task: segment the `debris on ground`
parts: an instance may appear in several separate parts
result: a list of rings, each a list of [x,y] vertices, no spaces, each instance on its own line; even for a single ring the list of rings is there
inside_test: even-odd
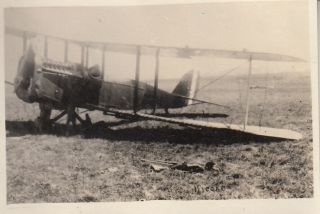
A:
[[[214,163],[211,161],[210,161],[206,163],[205,166],[205,170],[209,170],[208,171],[213,169]]]
[[[178,165],[174,166],[170,168],[175,169],[185,171],[196,173],[200,173],[204,172],[204,167],[198,164],[187,163],[185,162],[181,164],[176,164]]]
[[[158,172],[162,171],[166,169],[169,169],[169,167],[165,166],[163,166],[155,164],[150,164],[150,167],[153,171]]]
[[[118,168],[116,167],[111,167],[107,169],[109,170],[108,171],[112,173],[119,171],[118,170]]]
[[[148,163],[148,167],[149,165],[151,169],[156,172],[161,172],[161,171],[170,169],[175,170],[179,170],[194,173],[202,173],[205,171],[214,171],[215,175],[218,175],[219,173],[220,172],[216,169],[214,167],[215,164],[211,161],[204,163],[206,164],[194,163],[189,163],[185,162],[181,163],[175,162],[171,162],[160,160],[153,160],[141,159],[142,162]]]

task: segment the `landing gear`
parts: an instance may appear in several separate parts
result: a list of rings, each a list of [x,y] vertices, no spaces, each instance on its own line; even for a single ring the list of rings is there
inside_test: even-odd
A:
[[[71,106],[68,106],[67,109],[67,114],[66,131],[66,135],[69,136],[71,131],[74,131],[76,126],[76,116],[75,107]]]
[[[167,115],[171,114],[169,112],[169,109],[167,108],[163,109],[165,110],[165,114]]]
[[[39,103],[40,113],[39,117],[36,120],[36,126],[41,133],[44,132],[48,132],[50,129],[52,124],[50,120],[50,119],[52,108],[50,105],[42,103]]]
[[[66,122],[67,127],[66,132],[67,130],[66,135],[69,136],[71,130],[74,131],[76,127],[76,121],[77,119],[80,123],[82,127],[82,131],[83,131],[92,126],[92,123],[90,118],[88,114],[85,115],[85,119],[83,119],[76,113],[75,108],[76,107],[70,106],[67,109],[67,124]]]
[[[76,108],[73,106],[69,106],[59,114],[53,118],[51,120],[50,118],[52,110],[52,106],[48,104],[40,103],[39,105],[40,111],[40,115],[36,120],[35,125],[36,123],[36,127],[40,133],[45,133],[50,131],[52,127],[53,122],[54,123],[66,115],[67,119],[66,121],[66,125],[65,134],[68,136],[75,131],[76,127],[76,121],[78,120],[82,126],[83,131],[84,130],[93,125],[90,118],[88,114],[86,114],[86,118],[82,119],[76,112]]]

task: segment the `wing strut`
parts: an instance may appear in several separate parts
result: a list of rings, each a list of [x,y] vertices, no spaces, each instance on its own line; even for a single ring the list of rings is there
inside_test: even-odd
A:
[[[268,82],[269,73],[268,71],[265,78],[266,83],[265,86],[264,96],[262,108],[260,112],[259,125],[260,126],[261,126],[263,114],[264,112],[267,99]]]
[[[81,45],[81,65],[84,66],[84,52],[85,50],[84,45]]]
[[[102,59],[101,66],[102,76],[102,80],[104,80],[105,74],[105,45],[102,50]]]
[[[46,35],[44,38],[44,57],[47,58],[48,58],[48,39]]]
[[[85,48],[86,56],[85,63],[85,67],[88,68],[89,64],[89,46],[86,46]]]
[[[158,48],[156,52],[156,58],[155,71],[154,88],[154,94],[153,101],[154,99],[153,113],[157,112],[156,111],[157,105],[157,97],[158,85],[159,69],[159,56],[160,48]]]
[[[248,78],[247,82],[246,97],[246,110],[245,114],[244,129],[245,131],[248,121],[248,116],[250,103],[249,105],[250,86],[252,70],[252,57],[250,57],[249,60]]]
[[[24,54],[27,48],[27,38],[28,40],[27,35],[24,31],[23,35],[23,39],[22,37],[23,41],[23,52]]]
[[[65,47],[64,52],[64,61],[65,63],[68,62],[68,40],[65,40],[65,44],[64,49]]]
[[[138,98],[139,88],[140,72],[140,61],[141,49],[139,45],[137,48],[136,60],[136,64],[135,79],[134,95],[133,99],[134,97],[133,109],[134,113],[137,113],[138,109]]]

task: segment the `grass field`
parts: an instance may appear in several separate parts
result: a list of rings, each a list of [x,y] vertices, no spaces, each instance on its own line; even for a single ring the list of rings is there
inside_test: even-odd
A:
[[[236,199],[267,198],[304,198],[313,196],[312,133],[310,76],[306,74],[285,73],[270,75],[272,85],[267,94],[259,89],[252,91],[249,124],[291,129],[302,133],[304,137],[301,141],[292,141],[256,138],[249,138],[216,130],[207,131],[181,127],[160,122],[144,121],[109,128],[110,124],[115,124],[120,120],[95,112],[89,114],[96,121],[105,120],[93,132],[84,138],[79,132],[70,137],[65,137],[63,133],[64,125],[59,123],[51,134],[37,134],[31,121],[37,117],[37,105],[26,104],[16,98],[10,87],[6,86],[6,124],[7,136],[6,149],[7,171],[7,203],[70,202],[108,201],[161,200]],[[173,113],[204,113],[227,113],[231,115],[227,118],[207,118],[203,120],[222,121],[229,123],[242,123],[244,107],[244,83],[240,84],[242,77],[230,77],[211,86],[198,95],[203,98],[233,107],[233,111],[227,111],[221,108],[205,105],[192,106]],[[214,163],[214,170],[197,173],[168,169],[160,172],[151,171],[149,164],[141,161],[141,159],[204,163],[210,161]],[[265,77],[255,75],[251,84],[260,84]]]

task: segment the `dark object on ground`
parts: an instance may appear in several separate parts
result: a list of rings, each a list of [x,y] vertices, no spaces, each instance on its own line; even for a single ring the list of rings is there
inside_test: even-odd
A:
[[[185,162],[184,163],[176,165],[176,166],[171,167],[172,169],[183,170],[181,171],[186,171],[194,173],[200,173],[204,172],[204,168],[201,166],[197,164],[189,164]]]
[[[214,165],[216,165],[211,161],[210,161],[206,163],[205,166],[205,170],[212,170]]]
[[[141,159],[141,161],[151,163],[149,164],[151,169],[156,172],[160,172],[167,169],[181,170],[183,171],[195,173],[201,173],[205,171],[206,170],[208,171],[213,170],[214,163],[211,161],[210,161],[203,165],[204,164],[190,163],[184,162],[180,164],[176,162],[171,162],[159,160],[153,160]],[[218,173],[218,170],[214,170],[217,171]]]

